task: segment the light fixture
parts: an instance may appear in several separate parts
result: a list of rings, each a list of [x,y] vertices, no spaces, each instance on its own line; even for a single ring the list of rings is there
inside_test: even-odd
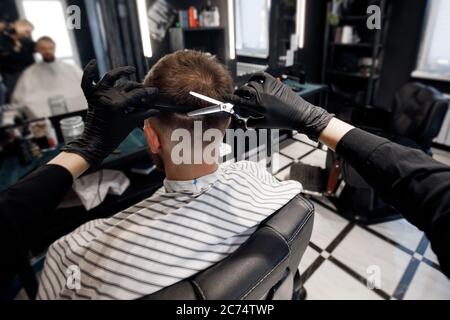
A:
[[[298,39],[298,48],[302,49],[304,47],[305,33],[305,25],[306,5],[306,0],[297,0],[297,4],[296,25],[296,32]]]
[[[147,13],[148,13],[146,0],[136,0],[137,9],[138,13],[138,17],[140,30],[141,38],[143,49],[144,56],[149,58],[152,57],[152,52],[151,41],[148,23],[147,17]]]
[[[234,4],[234,0],[228,0],[228,13],[229,43],[229,56],[230,60],[234,60],[236,56],[235,51],[236,50],[235,45],[235,31]]]

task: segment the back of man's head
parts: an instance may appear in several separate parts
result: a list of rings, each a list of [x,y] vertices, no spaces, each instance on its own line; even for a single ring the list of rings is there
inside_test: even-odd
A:
[[[179,106],[183,106],[193,108],[202,108],[212,105],[189,94],[190,91],[197,92],[221,101],[224,95],[232,93],[234,85],[232,78],[229,73],[225,68],[215,57],[203,52],[191,50],[184,50],[169,54],[160,59],[151,69],[144,80],[144,85],[158,88],[161,95],[168,97],[172,102]],[[215,128],[223,131],[228,125],[229,121],[229,117],[218,114],[196,118],[190,118],[181,113],[177,114],[166,113],[158,117],[159,122],[171,129],[184,128],[189,129],[193,128],[194,120],[201,120],[203,125],[204,130]]]
[[[206,53],[190,50],[184,50],[169,54],[160,59],[150,70],[144,81],[144,85],[158,88],[161,95],[181,109],[185,108],[190,110],[207,107],[211,104],[190,95],[190,90],[223,101],[222,97],[233,92],[234,86],[233,81],[229,73],[222,64],[218,62],[216,58]],[[171,165],[179,165],[180,163],[174,160],[173,153],[180,139],[188,144],[190,150],[185,150],[181,152],[187,161],[183,160],[182,164],[192,164],[194,154],[198,151],[207,150],[214,149],[214,161],[218,161],[218,149],[224,133],[230,122],[230,115],[222,113],[213,114],[196,117],[189,117],[181,111],[177,113],[165,113],[147,120],[145,132],[153,158],[160,168],[164,167],[167,175]],[[184,152],[190,152],[192,156],[187,156]],[[199,124],[201,124],[201,130],[199,130]]]

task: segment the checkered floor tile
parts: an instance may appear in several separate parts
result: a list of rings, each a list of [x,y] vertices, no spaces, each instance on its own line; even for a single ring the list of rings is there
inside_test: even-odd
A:
[[[311,199],[315,206],[315,222],[310,244],[305,253],[299,266],[299,270],[307,292],[307,299],[386,299],[390,300],[415,299],[450,299],[450,281],[440,271],[437,259],[430,247],[429,242],[423,233],[404,219],[397,220],[366,226],[351,222],[338,213],[335,207],[325,197],[313,197]],[[294,161],[325,168],[326,152],[304,136],[299,134],[280,144],[281,165],[274,169],[274,174],[281,180],[289,179],[290,167]],[[450,163],[450,154],[441,151],[435,156],[440,162]]]

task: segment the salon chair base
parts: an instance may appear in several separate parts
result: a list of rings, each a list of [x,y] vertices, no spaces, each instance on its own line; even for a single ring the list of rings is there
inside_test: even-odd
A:
[[[329,200],[334,204],[337,209],[338,214],[353,222],[368,225],[396,220],[402,218],[402,215],[395,209],[383,203],[382,200],[378,199],[374,190],[369,191],[374,193],[373,195],[374,199],[373,202],[379,203],[379,207],[374,208],[370,208],[372,204],[367,203],[366,206],[361,206],[361,203],[355,205],[354,202],[349,203],[348,197],[354,199],[354,195],[350,190],[347,197],[345,194],[343,197],[337,198],[329,197]]]
[[[378,192],[370,186],[360,174],[346,161],[339,156],[328,150],[327,157],[327,170],[330,172],[329,177],[333,176],[333,170],[338,170],[334,175],[339,177],[334,184],[330,189],[334,190],[328,198],[333,203],[336,208],[338,213],[350,221],[369,225],[375,223],[386,222],[398,219],[402,217],[398,211],[384,202]],[[336,166],[337,162],[340,165]]]

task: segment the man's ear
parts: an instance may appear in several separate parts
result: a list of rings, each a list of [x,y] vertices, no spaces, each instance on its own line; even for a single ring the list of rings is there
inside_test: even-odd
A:
[[[161,142],[157,132],[152,124],[147,120],[144,125],[144,133],[151,152],[154,154],[158,154],[161,150]]]
[[[230,125],[232,120],[232,119],[231,115],[229,118],[226,126],[225,129],[229,128]]]

